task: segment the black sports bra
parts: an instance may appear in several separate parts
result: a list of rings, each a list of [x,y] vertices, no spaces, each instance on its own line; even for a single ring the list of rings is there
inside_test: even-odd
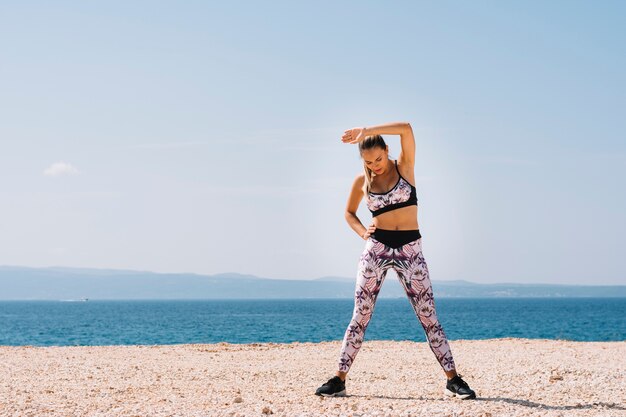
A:
[[[395,166],[399,176],[399,180],[392,189],[385,193],[375,193],[369,192],[366,201],[368,208],[371,211],[373,218],[383,213],[412,205],[417,205],[416,187],[413,186],[401,176],[397,166],[397,160],[395,161]]]

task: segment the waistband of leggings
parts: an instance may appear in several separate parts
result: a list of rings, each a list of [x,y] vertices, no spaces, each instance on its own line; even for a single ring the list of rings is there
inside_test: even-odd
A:
[[[376,240],[384,244],[393,248],[397,248],[406,244],[413,241],[420,239],[421,235],[419,229],[411,230],[391,230],[381,229],[377,228],[371,236]]]

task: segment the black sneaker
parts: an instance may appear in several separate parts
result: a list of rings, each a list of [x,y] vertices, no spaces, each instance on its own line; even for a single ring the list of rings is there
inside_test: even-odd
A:
[[[475,399],[476,395],[474,391],[470,389],[467,383],[462,379],[460,375],[456,375],[456,376],[448,380],[446,386],[444,393],[449,396],[455,396],[462,399]]]
[[[339,376],[335,376],[330,379],[324,384],[316,390],[315,394],[320,396],[331,397],[342,396],[346,396],[345,382],[341,380]]]

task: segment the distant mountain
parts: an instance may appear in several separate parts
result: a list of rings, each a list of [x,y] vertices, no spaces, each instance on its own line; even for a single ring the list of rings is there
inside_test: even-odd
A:
[[[74,268],[57,267],[36,268],[0,266],[0,300],[60,300],[88,298],[92,300],[105,299],[242,299],[353,298],[356,279],[343,277],[326,277],[310,280],[271,279],[234,273],[211,275],[201,275],[189,273],[166,274],[142,271]],[[434,297],[626,297],[626,286],[592,286],[506,283],[492,284],[479,284],[461,280],[448,281],[433,281]],[[397,278],[389,273],[378,297],[385,298],[394,298],[406,296]]]

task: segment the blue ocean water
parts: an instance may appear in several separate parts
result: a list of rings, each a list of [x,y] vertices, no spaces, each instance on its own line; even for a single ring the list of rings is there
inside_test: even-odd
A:
[[[303,300],[261,300],[99,301],[77,302],[43,301],[0,301],[0,345],[66,346],[79,345],[177,344],[186,343],[316,342],[342,339],[352,314],[353,299],[307,299]],[[582,341],[626,341],[626,298],[441,298],[436,300],[437,313],[449,340],[512,337],[558,339]],[[424,333],[407,299],[381,299],[377,301],[373,317],[366,332],[365,340],[402,340],[425,341]]]

